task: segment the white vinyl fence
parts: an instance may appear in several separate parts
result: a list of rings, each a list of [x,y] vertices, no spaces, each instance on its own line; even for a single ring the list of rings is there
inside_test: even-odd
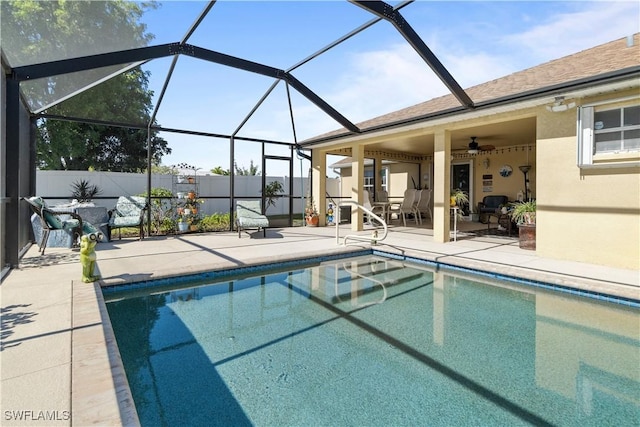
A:
[[[92,202],[97,206],[102,206],[109,209],[113,207],[118,197],[124,195],[138,195],[146,192],[147,186],[147,174],[113,172],[67,171],[42,171],[38,170],[36,174],[36,195],[43,196],[49,205],[71,202],[72,184],[84,180],[91,185],[95,185],[102,191]],[[230,177],[214,175],[197,175],[198,197],[205,200],[201,207],[201,212],[206,215],[217,213],[228,213],[229,206]],[[262,183],[262,176],[235,176],[235,199],[261,197]],[[304,210],[304,203],[300,196],[307,196],[309,190],[308,185],[308,178],[295,177],[294,182],[294,215],[301,214]],[[166,175],[152,174],[151,181],[151,188],[164,188],[176,193],[177,189],[173,187],[173,175]],[[279,198],[274,206],[270,207],[267,212],[268,215],[288,214],[288,198]],[[327,192],[333,197],[340,197],[340,184],[338,179],[332,178],[327,178]],[[283,184],[285,194],[289,194],[289,177],[268,176],[267,182],[279,180]]]

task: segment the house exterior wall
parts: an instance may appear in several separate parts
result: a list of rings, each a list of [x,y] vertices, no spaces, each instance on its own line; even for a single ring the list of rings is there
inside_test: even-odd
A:
[[[519,170],[519,166],[528,165],[533,166],[529,172],[530,192],[530,198],[536,198],[537,185],[536,181],[537,171],[535,159],[536,149],[534,144],[515,146],[486,153],[481,153],[472,157],[473,165],[473,189],[474,199],[473,208],[477,208],[477,203],[482,202],[483,196],[496,195],[506,195],[510,201],[516,201],[520,190],[524,194],[525,188],[524,174]],[[512,170],[511,176],[501,176],[500,171],[503,166],[510,166]],[[489,160],[488,169],[483,165],[484,160]],[[486,175],[491,175],[491,179],[484,179]]]
[[[393,199],[398,200],[402,198],[405,190],[408,188],[413,188],[412,176],[416,183],[419,183],[418,165],[413,163],[393,163],[391,164],[385,164],[383,168],[388,168],[389,173],[388,178],[388,189],[389,197]],[[351,193],[351,189],[354,185],[352,178],[352,172],[351,168],[341,168],[340,193],[339,197],[348,197]]]
[[[486,195],[507,195],[510,200],[516,200],[518,191],[524,191],[524,176],[518,167],[527,164],[532,166],[529,175],[531,197],[537,200],[536,252],[544,257],[640,270],[640,167],[580,169],[577,165],[577,115],[575,107],[563,112],[549,112],[544,105],[484,119],[494,121],[523,115],[536,117],[536,136],[534,141],[513,141],[515,145],[472,156],[458,151],[453,153],[453,163],[471,161],[473,165],[473,208]],[[412,187],[411,175],[418,182],[418,165],[407,163],[390,164],[389,185],[391,197],[401,197],[405,189]],[[621,91],[597,97],[577,100],[584,105],[593,102],[611,101],[637,95],[637,91]],[[350,168],[342,168],[341,195],[351,194],[353,184]],[[480,121],[469,120],[451,125],[457,129],[476,126]],[[492,175],[491,191],[484,192],[483,175]],[[500,170],[503,165],[510,165],[514,172],[508,177],[501,177]],[[427,169],[423,164],[422,173],[433,174],[433,163]],[[432,188],[436,181],[432,174],[426,182]],[[489,158],[489,169],[483,167],[484,158]],[[632,160],[638,160],[638,153],[632,153]]]
[[[512,202],[516,200],[518,191],[524,191],[524,176],[517,166],[529,164],[532,168],[529,174],[531,197],[535,198],[536,192],[536,149],[534,144],[509,147],[476,155],[456,154],[452,163],[462,163],[471,162],[473,174],[473,206],[474,210],[485,195],[507,195]],[[390,198],[398,201],[402,199],[404,192],[407,188],[413,188],[413,180],[421,185],[433,189],[433,162],[427,162],[421,166],[422,179],[419,180],[418,165],[413,163],[393,163],[384,166],[389,169],[388,189]],[[353,185],[351,177],[351,168],[341,168],[341,195],[348,195]],[[512,166],[513,172],[509,177],[501,177],[500,168],[505,165]],[[483,175],[492,175],[490,187],[483,185]],[[484,159],[489,159],[489,167],[485,168],[483,164]],[[429,175],[428,179],[424,180],[424,175]]]
[[[541,108],[537,123],[537,234],[536,250],[541,256],[640,270],[640,168],[612,169],[580,169],[576,164],[577,152],[576,109],[561,113],[551,113]],[[618,98],[624,94],[615,94]]]

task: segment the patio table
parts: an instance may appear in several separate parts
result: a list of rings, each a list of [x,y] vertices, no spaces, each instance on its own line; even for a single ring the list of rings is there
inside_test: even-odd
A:
[[[95,206],[93,203],[72,203],[70,204],[60,204],[50,208],[51,210],[60,212],[61,211],[70,211],[79,215],[83,221],[89,223],[100,230],[104,236],[102,241],[107,242],[108,240],[108,224],[109,220],[108,211],[106,207]]]

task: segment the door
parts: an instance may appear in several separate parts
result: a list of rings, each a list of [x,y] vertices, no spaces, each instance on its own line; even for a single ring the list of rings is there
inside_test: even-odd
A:
[[[293,175],[292,158],[281,156],[263,155],[262,173],[262,188],[264,189],[270,183],[276,181],[280,183],[283,191],[275,197],[270,197],[274,204],[269,206],[268,193],[263,192],[263,198],[262,203],[266,210],[265,214],[269,217],[270,226],[293,226],[293,215],[292,210],[293,196],[292,192],[293,186]]]
[[[474,201],[473,198],[473,193],[471,190],[473,187],[472,161],[468,161],[451,164],[451,187],[461,190],[467,194],[469,198],[469,203],[461,207],[462,213],[466,216],[470,214],[470,206],[473,206]]]

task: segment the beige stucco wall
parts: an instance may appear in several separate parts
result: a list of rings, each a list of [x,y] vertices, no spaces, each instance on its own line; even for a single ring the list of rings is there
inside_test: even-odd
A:
[[[543,105],[479,119],[452,123],[451,128],[461,129],[481,125],[488,121],[511,120],[515,117],[536,116],[536,141],[514,141],[511,147],[471,156],[456,152],[453,161],[469,161],[473,162],[474,186],[474,208],[484,195],[504,194],[514,201],[519,190],[524,190],[524,177],[518,166],[528,164],[533,165],[529,175],[531,196],[538,201],[536,252],[544,257],[591,263],[640,270],[640,168],[584,169],[576,166],[577,150],[577,113],[575,107],[563,112],[551,113]],[[390,196],[401,197],[405,189],[412,187],[411,175],[418,183],[419,173],[416,164],[398,163],[390,165]],[[601,95],[597,98],[575,99],[581,105],[637,95],[637,90]],[[349,195],[353,186],[349,168],[342,171],[342,195]],[[492,191],[484,193],[482,177],[485,173],[493,175]],[[511,165],[514,174],[504,179],[498,172],[503,165]],[[421,173],[433,173],[431,161],[425,161]],[[487,156],[491,162],[487,170],[482,163]],[[428,183],[432,189],[437,181],[432,175]],[[634,160],[638,160],[637,152]]]
[[[409,163],[393,163],[391,164],[385,164],[384,167],[389,169],[388,187],[389,196],[394,199],[401,199],[404,193],[407,188],[413,188],[412,176],[417,184],[419,179],[418,172],[419,169],[417,164]],[[352,172],[351,168],[341,168],[341,196],[348,198],[354,185],[352,179]]]
[[[541,108],[537,122],[537,223],[536,250],[541,256],[635,269],[640,269],[640,172],[639,168],[585,170],[577,167],[576,114],[575,109],[562,113],[551,113]]]
[[[481,153],[471,158],[474,164],[473,168],[474,182],[473,188],[474,196],[474,205],[482,201],[483,196],[494,195],[505,195],[512,201],[516,201],[519,190],[524,193],[525,189],[524,174],[520,171],[518,167],[527,164],[532,166],[529,174],[531,197],[535,198],[537,189],[536,180],[536,163],[535,165],[536,152],[534,144],[529,146],[516,146],[501,150],[490,152],[492,154],[485,154]],[[486,175],[492,175],[492,180],[491,191],[484,192],[483,177]],[[500,175],[500,169],[504,166],[510,166],[513,171],[510,176],[504,177]],[[489,159],[489,167],[485,168],[483,161]]]

